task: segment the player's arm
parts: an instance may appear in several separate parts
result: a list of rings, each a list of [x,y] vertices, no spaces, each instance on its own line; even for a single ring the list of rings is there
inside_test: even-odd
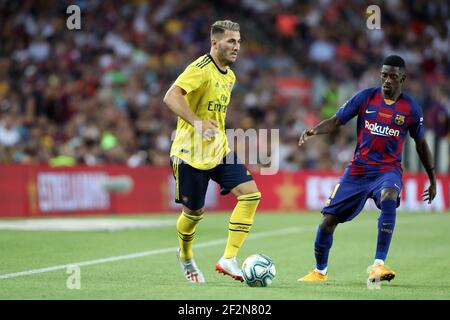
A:
[[[304,130],[300,138],[299,142],[299,146],[303,145],[307,140],[310,137],[316,135],[333,133],[331,132],[335,131],[342,123],[341,120],[335,115],[332,117],[322,121],[318,124],[312,128]]]
[[[339,109],[334,116],[321,122],[314,127],[309,129],[304,130],[300,138],[299,142],[299,146],[303,145],[307,140],[310,137],[315,135],[332,133],[334,131],[340,126],[346,124],[349,120],[358,115],[359,110],[361,106],[365,105],[365,102],[373,90],[374,89],[367,89],[361,91],[357,93],[344,103]]]
[[[429,203],[435,198],[436,194],[436,183],[435,170],[433,166],[434,161],[429,147],[425,139],[423,137],[415,140],[416,150],[423,165],[424,166],[430,181],[430,186],[423,192],[422,196],[423,200]]]
[[[184,90],[176,85],[172,85],[166,93],[163,101],[167,106],[171,110],[185,121],[193,126],[197,129],[196,123],[201,123],[201,133],[205,139],[210,140],[216,133],[216,129],[219,125],[213,120],[209,119],[205,120],[201,120],[191,109],[186,101],[183,96],[187,93]]]
[[[184,120],[193,126],[196,121],[202,121],[192,110],[187,103],[183,96],[187,93],[181,88],[173,84],[166,93],[163,102],[176,114]]]

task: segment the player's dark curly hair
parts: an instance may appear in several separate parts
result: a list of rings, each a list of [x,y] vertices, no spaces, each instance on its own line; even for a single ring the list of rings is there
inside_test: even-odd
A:
[[[389,55],[383,59],[382,65],[387,65],[391,66],[398,67],[401,69],[406,69],[405,62],[400,56],[396,55]]]

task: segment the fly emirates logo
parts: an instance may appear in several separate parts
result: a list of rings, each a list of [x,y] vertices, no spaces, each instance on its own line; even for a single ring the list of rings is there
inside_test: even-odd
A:
[[[365,120],[365,128],[372,132],[370,133],[375,135],[388,137],[389,136],[394,137],[398,137],[400,133],[400,130],[395,130],[391,128],[388,126],[382,126],[377,123],[370,123],[369,121]]]

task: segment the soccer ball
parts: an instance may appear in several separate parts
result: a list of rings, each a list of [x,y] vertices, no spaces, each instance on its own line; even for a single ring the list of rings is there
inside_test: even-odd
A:
[[[244,279],[247,285],[251,287],[266,287],[271,285],[275,277],[276,273],[275,265],[269,257],[265,255],[261,254],[254,254],[248,257],[247,257],[242,266],[242,270]]]

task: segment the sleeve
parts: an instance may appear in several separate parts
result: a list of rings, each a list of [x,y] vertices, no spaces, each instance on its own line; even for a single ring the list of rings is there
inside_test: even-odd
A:
[[[412,114],[413,119],[409,127],[409,131],[410,135],[414,140],[423,138],[424,136],[423,114],[423,112],[421,108],[418,104],[414,103],[414,111]]]
[[[197,89],[203,84],[204,80],[204,69],[198,67],[194,65],[190,65],[181,73],[173,84],[178,86],[184,90],[188,93]]]
[[[369,90],[367,89],[361,91],[357,93],[344,103],[337,112],[336,115],[342,123],[343,124],[347,123],[350,120],[357,115],[358,115],[359,109],[366,101],[369,95],[368,94]]]

